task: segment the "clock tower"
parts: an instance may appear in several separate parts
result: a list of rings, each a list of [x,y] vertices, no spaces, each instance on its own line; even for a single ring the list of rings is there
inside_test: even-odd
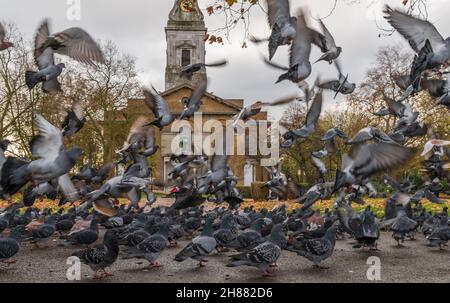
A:
[[[195,63],[205,63],[205,44],[204,40],[207,30],[205,26],[203,13],[201,11],[196,0],[174,0],[174,6],[169,14],[169,20],[165,29],[167,45],[167,58],[165,76],[165,89],[168,90],[184,83],[188,83],[194,86],[200,81],[206,79],[206,70],[203,68],[193,76],[191,80],[180,77],[180,71],[183,66]]]

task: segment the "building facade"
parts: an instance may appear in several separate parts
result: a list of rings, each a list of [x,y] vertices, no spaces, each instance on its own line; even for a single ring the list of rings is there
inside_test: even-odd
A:
[[[197,72],[190,80],[180,77],[180,71],[183,66],[193,63],[205,63],[206,54],[204,38],[207,32],[202,13],[199,8],[196,0],[174,0],[174,6],[169,14],[169,19],[165,29],[167,44],[167,61],[165,73],[165,91],[160,93],[167,101],[171,112],[177,115],[184,111],[183,99],[190,96],[196,84],[200,81],[206,79],[207,75],[205,68]],[[199,110],[202,114],[202,120],[203,124],[207,123],[212,120],[219,121],[225,130],[227,121],[231,121],[233,117],[239,113],[244,105],[244,99],[224,99],[213,94],[207,92],[202,99],[203,103]],[[152,157],[153,177],[162,180],[167,180],[167,175],[172,168],[170,160],[173,150],[174,140],[183,140],[175,123],[173,125],[166,127],[161,130],[156,129],[155,135],[157,143],[160,147],[157,153]],[[239,186],[249,186],[256,181],[265,181],[268,177],[266,170],[260,166],[256,156],[230,156],[229,165],[239,180]],[[154,116],[146,106],[142,98],[128,100],[128,106],[121,112],[125,120],[133,120],[142,115]],[[254,120],[267,120],[267,114],[263,112],[256,116]],[[211,132],[204,132],[201,136],[206,138]],[[193,130],[193,118],[184,123],[190,123]],[[179,142],[181,147],[183,142]]]

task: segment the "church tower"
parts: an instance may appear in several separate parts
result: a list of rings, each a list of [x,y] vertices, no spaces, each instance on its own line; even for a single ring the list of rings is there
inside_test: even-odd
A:
[[[195,63],[205,63],[205,44],[204,40],[207,30],[205,26],[203,13],[201,11],[196,0],[175,0],[174,5],[169,15],[169,20],[165,29],[167,45],[167,58],[165,76],[165,89],[168,90],[184,83],[188,83],[194,86],[200,81],[206,79],[206,72],[205,68],[196,73],[191,80],[184,79],[180,77],[180,71],[183,66]]]

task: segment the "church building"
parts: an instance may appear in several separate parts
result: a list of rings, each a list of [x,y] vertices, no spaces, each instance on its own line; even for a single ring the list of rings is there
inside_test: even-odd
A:
[[[197,83],[207,78],[207,72],[205,68],[195,73],[191,80],[179,76],[182,67],[194,63],[205,63],[206,54],[204,38],[207,32],[203,15],[196,0],[174,0],[174,5],[169,14],[169,19],[165,29],[167,45],[167,59],[165,73],[165,91],[160,93],[167,101],[171,112],[179,116],[184,110],[183,99],[189,97]],[[212,119],[220,121],[225,129],[225,123],[239,113],[244,105],[244,99],[226,99],[207,92],[202,99],[203,103],[199,110],[202,114],[203,123]],[[160,130],[156,129],[155,133],[157,144],[161,147],[153,157],[153,177],[166,181],[168,172],[172,169],[170,158],[172,154],[171,145],[173,140],[179,133],[172,132],[171,125]],[[240,186],[250,186],[254,181],[267,181],[267,173],[254,156],[230,156],[229,165],[238,178]],[[124,115],[134,120],[140,115],[153,115],[147,108],[142,98],[128,100],[127,106],[123,111]],[[257,120],[267,120],[267,113],[263,112],[253,119]],[[188,121],[193,124],[193,118]]]

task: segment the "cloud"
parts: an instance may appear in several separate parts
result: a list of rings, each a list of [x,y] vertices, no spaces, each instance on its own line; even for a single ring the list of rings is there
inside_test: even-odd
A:
[[[44,17],[52,18],[52,29],[56,31],[73,26],[79,26],[85,28],[96,38],[104,40],[113,40],[121,50],[137,58],[137,63],[143,85],[151,82],[161,90],[164,86],[164,76],[166,57],[166,45],[164,27],[174,1],[160,0],[81,0],[81,21],[69,21],[66,16],[68,6],[67,1],[55,0],[30,1],[26,0],[0,0],[2,11],[2,18],[16,23],[27,39],[31,39],[38,24]],[[207,62],[226,57],[230,63],[226,68],[208,70],[212,80],[209,90],[224,98],[244,98],[247,104],[259,100],[273,100],[299,90],[291,83],[274,84],[279,75],[278,71],[271,69],[261,62],[260,53],[267,54],[267,45],[256,46],[249,43],[248,48],[241,48],[242,36],[242,28],[237,28],[231,35],[231,42],[225,41],[224,45],[207,45]],[[374,55],[379,47],[403,42],[402,38],[396,33],[389,37],[378,38],[380,32],[373,18],[386,27],[389,25],[382,19],[380,10],[385,2],[395,6],[391,1],[376,1],[372,6],[373,0],[351,1],[338,0],[335,10],[329,17],[324,20],[336,39],[337,43],[343,47],[342,62],[345,73],[349,73],[351,81],[358,83],[363,79],[367,69],[375,60]],[[445,0],[433,0],[428,10],[430,19],[444,35],[450,33],[443,30],[450,27],[450,19],[446,18],[449,3]],[[291,7],[293,12],[301,5],[308,8],[312,17],[326,17],[333,7],[334,0],[293,0]],[[251,14],[250,32],[257,36],[267,36],[269,30],[264,12],[259,7],[253,7]],[[334,67],[324,63],[319,63],[314,66],[314,71],[309,81],[313,82],[317,74],[324,78],[337,76]],[[209,29],[221,27],[224,23],[220,16],[204,16]],[[288,51],[286,46],[279,50],[274,60],[287,66],[288,60]],[[199,0],[200,6],[204,8],[212,0]],[[313,61],[318,58],[319,52],[314,50],[311,57]],[[335,100],[327,100],[327,107],[334,107]],[[283,109],[274,110],[275,116],[280,116]]]

